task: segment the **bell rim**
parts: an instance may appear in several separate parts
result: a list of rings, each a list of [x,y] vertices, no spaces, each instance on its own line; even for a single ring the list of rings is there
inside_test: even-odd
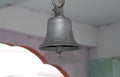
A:
[[[80,46],[79,44],[74,45],[76,44],[72,45],[74,44],[68,44],[64,45],[66,44],[60,45],[62,44],[55,44],[57,45],[53,44],[55,45],[41,45],[39,48],[39,49],[49,51],[56,51],[57,46],[58,47],[62,47],[63,49],[63,51],[70,51],[77,50],[81,47]]]

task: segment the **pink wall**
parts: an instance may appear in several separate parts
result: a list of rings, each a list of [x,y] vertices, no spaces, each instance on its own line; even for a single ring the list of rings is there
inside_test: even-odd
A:
[[[25,45],[30,47],[36,50],[42,54],[48,61],[49,63],[56,64],[62,67],[70,76],[71,77],[88,77],[88,61],[89,55],[88,57],[89,52],[88,54],[88,49],[86,47],[82,47],[81,50],[76,51],[72,51],[66,52],[63,53],[61,58],[58,57],[55,52],[47,52],[39,50],[39,48],[38,48],[41,43],[42,43],[43,39],[43,38],[35,36],[33,36],[25,34],[19,33],[12,31],[1,29],[0,30],[0,42],[11,43],[17,45]]]
[[[0,42],[4,42],[2,43],[6,42],[4,43],[8,42],[6,43],[11,43],[15,45],[25,45],[31,47],[36,50],[43,54],[44,54],[44,52],[39,50],[38,46],[40,45],[43,39],[43,38],[38,37],[36,36],[32,36],[25,34],[19,33],[12,31],[1,29],[0,30]]]

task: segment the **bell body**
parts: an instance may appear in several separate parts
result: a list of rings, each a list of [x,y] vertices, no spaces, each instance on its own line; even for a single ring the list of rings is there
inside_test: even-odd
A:
[[[68,51],[75,50],[79,48],[79,46],[74,39],[72,30],[71,21],[69,18],[62,16],[56,16],[58,17],[53,17],[48,20],[47,32],[46,37],[44,41],[40,47],[40,49],[50,51],[56,51],[57,49],[57,48],[61,47],[63,51]]]

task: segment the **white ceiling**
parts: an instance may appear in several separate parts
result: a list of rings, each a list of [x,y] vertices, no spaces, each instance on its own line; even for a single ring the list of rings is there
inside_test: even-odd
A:
[[[85,23],[95,25],[99,25],[110,24],[120,22],[120,0],[66,0],[66,2],[64,8],[65,16],[71,17],[70,18],[80,22],[83,23]],[[17,6],[23,7],[25,8],[35,10],[33,11],[45,12],[49,14],[53,13],[52,12],[51,9],[53,8],[51,4],[50,6],[51,0],[26,0],[28,1],[24,0],[26,1],[23,3],[17,4]]]

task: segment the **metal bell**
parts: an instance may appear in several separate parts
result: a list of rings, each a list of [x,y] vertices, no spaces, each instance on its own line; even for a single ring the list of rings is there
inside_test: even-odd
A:
[[[46,37],[43,43],[41,44],[40,49],[43,50],[52,51],[56,51],[59,55],[64,51],[69,51],[76,50],[80,47],[79,46],[74,39],[72,30],[71,21],[69,18],[64,16],[63,11],[63,6],[65,2],[65,0],[61,0],[60,6],[59,4],[58,6],[55,2],[55,0],[52,0],[52,5],[53,3],[54,9],[51,11],[54,11],[54,15],[55,13],[54,17],[51,17],[48,21],[47,32]]]
[[[75,50],[79,48],[79,46],[75,41],[73,35],[71,23],[71,20],[69,18],[62,16],[56,16],[58,17],[53,17],[48,20],[47,33],[45,40],[41,46],[40,45],[40,49],[50,51],[57,51],[58,48],[62,48],[62,51],[68,51]]]

